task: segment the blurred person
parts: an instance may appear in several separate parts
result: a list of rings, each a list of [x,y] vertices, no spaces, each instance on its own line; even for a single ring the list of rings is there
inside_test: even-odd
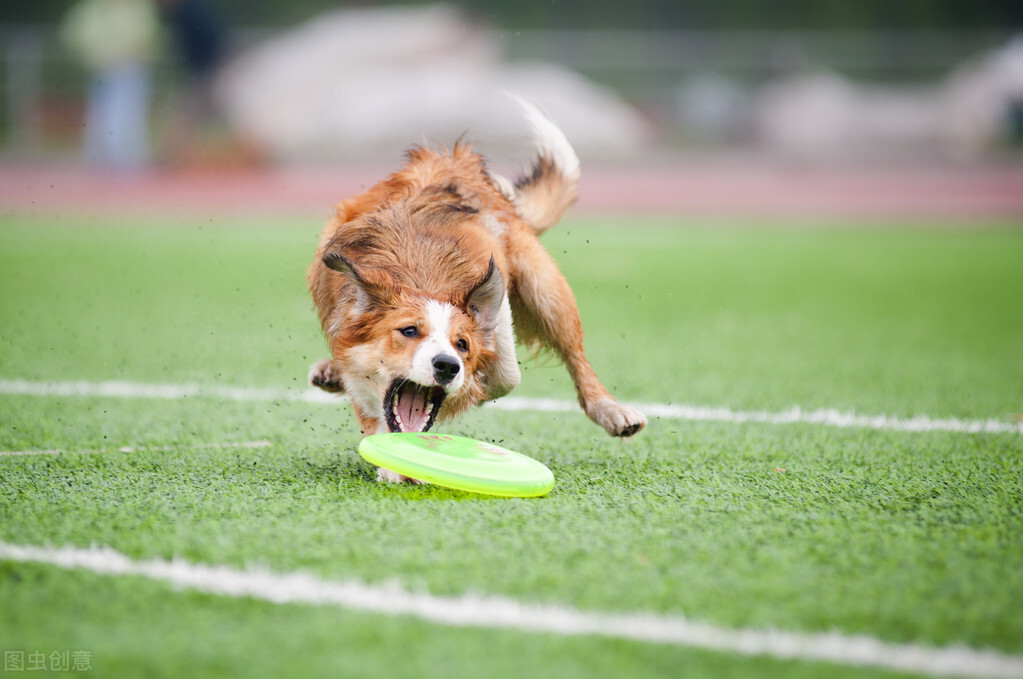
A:
[[[69,50],[84,64],[91,74],[85,121],[84,152],[86,160],[97,165],[117,170],[136,170],[145,167],[149,159],[148,120],[151,83],[150,64],[159,43],[159,20],[152,0],[80,0],[65,16],[61,29],[62,40]]]
[[[214,76],[223,59],[225,51],[225,28],[218,14],[203,0],[157,0],[162,18],[168,27],[179,59],[185,73],[185,83],[172,102],[162,145],[162,155],[171,162],[181,162],[193,153],[208,125],[220,122],[212,90]]]
[[[175,43],[190,77],[201,84],[213,75],[225,55],[226,29],[220,16],[209,3],[203,0],[158,0],[161,15],[171,29]]]
[[[215,80],[228,55],[228,32],[221,15],[208,0],[158,0],[161,15],[168,28],[186,80],[173,97],[165,125],[161,148],[161,159],[173,166],[191,168],[257,164],[261,161],[256,148],[237,139],[218,103],[215,93]]]

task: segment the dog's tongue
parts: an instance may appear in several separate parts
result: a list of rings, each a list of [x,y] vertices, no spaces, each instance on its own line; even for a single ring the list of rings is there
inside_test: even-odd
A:
[[[422,431],[426,426],[430,412],[428,398],[430,394],[429,390],[413,383],[409,383],[399,391],[395,410],[401,419],[403,431],[414,432]]]

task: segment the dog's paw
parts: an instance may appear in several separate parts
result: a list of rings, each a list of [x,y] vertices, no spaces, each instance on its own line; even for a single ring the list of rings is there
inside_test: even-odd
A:
[[[332,359],[322,359],[312,365],[309,374],[309,383],[326,391],[332,393],[339,393],[344,391],[344,386],[339,372],[335,368]]]
[[[630,406],[619,403],[611,398],[604,398],[597,401],[587,409],[587,415],[595,422],[603,427],[611,436],[628,437],[640,431],[647,423],[646,417],[638,410]]]
[[[413,484],[425,484],[426,482],[408,477],[388,469],[381,467],[377,468],[377,481],[383,483],[400,483],[409,482]]]

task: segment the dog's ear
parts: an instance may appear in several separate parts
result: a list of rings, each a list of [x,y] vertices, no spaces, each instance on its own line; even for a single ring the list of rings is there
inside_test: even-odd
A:
[[[352,261],[343,255],[340,248],[330,245],[326,250],[321,260],[325,266],[346,276],[356,284],[358,290],[359,306],[364,307],[372,303],[385,303],[389,298],[388,292],[384,287],[364,279]]]
[[[467,300],[466,307],[477,323],[484,332],[493,332],[496,328],[498,321],[498,315],[505,296],[503,277],[492,256],[490,260],[487,272],[480,283],[470,293]]]

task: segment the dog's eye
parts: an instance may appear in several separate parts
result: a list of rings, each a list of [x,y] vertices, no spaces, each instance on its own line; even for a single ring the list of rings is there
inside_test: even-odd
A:
[[[407,326],[398,330],[405,337],[410,338],[414,338],[419,336],[419,329],[415,326]]]
[[[468,351],[468,342],[464,339],[459,339],[456,343],[456,347],[460,352],[465,353]]]

